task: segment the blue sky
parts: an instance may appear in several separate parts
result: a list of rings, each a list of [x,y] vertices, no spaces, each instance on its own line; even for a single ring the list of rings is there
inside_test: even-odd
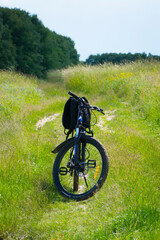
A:
[[[91,54],[99,54],[108,52],[127,53],[143,52],[160,55],[160,0],[0,0],[0,6],[2,7],[17,8],[22,9],[32,14],[36,14],[45,26],[59,34],[70,37],[75,42],[75,46],[80,56],[80,60],[84,60]]]

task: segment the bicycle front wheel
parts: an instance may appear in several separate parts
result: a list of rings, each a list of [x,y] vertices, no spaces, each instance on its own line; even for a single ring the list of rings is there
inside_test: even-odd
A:
[[[108,172],[109,166],[109,162],[107,154],[105,149],[101,143],[94,138],[85,135],[81,137],[79,144],[79,158],[78,164],[75,165],[74,161],[75,159],[75,141],[74,139],[67,144],[61,149],[56,158],[54,163],[53,170],[53,177],[54,183],[58,191],[64,196],[72,199],[79,200],[84,200],[89,198],[93,196],[102,186],[106,179]]]

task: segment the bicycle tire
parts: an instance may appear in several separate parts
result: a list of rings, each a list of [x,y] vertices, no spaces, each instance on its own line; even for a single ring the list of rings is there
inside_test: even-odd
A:
[[[109,160],[106,151],[104,147],[99,141],[92,137],[85,135],[83,135],[80,140],[80,144],[84,144],[86,146],[84,156],[85,154],[85,160],[89,160],[85,164],[84,170],[82,172],[83,176],[79,176],[79,190],[75,193],[73,190],[72,184],[74,181],[74,172],[72,174],[66,171],[72,169],[66,167],[68,163],[67,162],[68,160],[71,161],[68,156],[68,153],[70,156],[70,148],[73,152],[75,141],[74,137],[70,142],[63,146],[63,147],[59,152],[55,160],[53,167],[53,180],[56,187],[59,193],[65,197],[79,201],[81,200],[85,200],[91,197],[101,188],[107,177],[109,168]],[[61,170],[64,170],[64,175],[62,174]],[[75,169],[72,171],[76,171]]]

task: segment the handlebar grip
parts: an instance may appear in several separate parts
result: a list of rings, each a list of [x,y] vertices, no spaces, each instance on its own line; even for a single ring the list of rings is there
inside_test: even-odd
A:
[[[75,99],[79,100],[79,97],[73,93],[69,91],[68,94],[75,98]]]
[[[91,106],[91,109],[94,110],[95,110],[105,115],[105,113],[104,113],[102,108],[95,106]]]

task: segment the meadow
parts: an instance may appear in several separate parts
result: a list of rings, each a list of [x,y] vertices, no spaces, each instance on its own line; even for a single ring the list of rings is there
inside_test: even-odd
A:
[[[47,81],[25,76],[17,73],[4,71],[0,71],[0,239],[13,240],[27,239],[40,240],[76,239],[93,240],[91,239],[111,240],[115,239],[122,240],[160,240],[160,205],[159,201],[160,195],[160,113],[160,62],[140,62],[118,65],[85,66],[81,65],[58,71],[49,72]],[[97,105],[102,107],[106,113],[105,117],[97,114],[98,123],[93,128],[95,137],[101,141],[107,150],[110,162],[108,178],[100,191],[93,197],[85,201],[79,202],[66,199],[59,195],[55,188],[52,178],[52,169],[55,155],[50,151],[65,139],[64,131],[61,120],[64,105],[67,99],[69,90],[88,99],[91,105]],[[51,116],[55,116],[54,120],[47,122],[42,126],[36,127],[37,121]]]

